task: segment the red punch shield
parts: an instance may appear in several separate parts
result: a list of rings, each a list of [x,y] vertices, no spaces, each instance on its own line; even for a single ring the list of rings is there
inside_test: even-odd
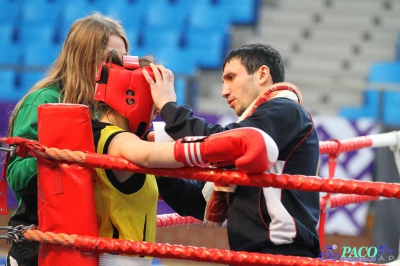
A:
[[[65,163],[61,161],[52,161],[42,158],[38,158],[38,206],[39,230],[46,232],[61,233],[94,236],[98,236],[98,228],[95,208],[93,175],[94,169],[71,163]],[[94,152],[94,142],[89,108],[85,105],[71,104],[44,104],[38,107],[38,138],[40,143],[48,148],[52,147],[60,149]],[[98,266],[98,255],[94,253],[77,252],[73,247],[69,246],[46,244],[41,244],[39,255],[39,265],[45,266],[81,265]]]

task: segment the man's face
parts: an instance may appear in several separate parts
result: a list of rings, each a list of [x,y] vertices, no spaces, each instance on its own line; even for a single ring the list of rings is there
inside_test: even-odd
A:
[[[259,69],[253,74],[249,75],[244,67],[241,63],[240,59],[233,59],[225,65],[222,77],[223,84],[221,93],[222,97],[226,98],[229,106],[233,109],[238,116],[242,115],[244,111],[248,108],[253,101],[259,96],[261,88],[256,81],[256,77],[258,74]]]

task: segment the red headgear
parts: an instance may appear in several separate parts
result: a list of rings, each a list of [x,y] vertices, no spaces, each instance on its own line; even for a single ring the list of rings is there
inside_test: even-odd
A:
[[[124,56],[124,67],[111,63],[104,63],[100,65],[97,80],[96,78],[97,86],[94,99],[98,101],[102,101],[110,106],[123,116],[128,119],[130,131],[142,139],[149,127],[152,116],[153,106],[153,100],[151,95],[150,86],[144,77],[142,73],[143,68],[139,68],[139,60],[137,56]],[[145,67],[153,79],[154,75],[150,67]]]

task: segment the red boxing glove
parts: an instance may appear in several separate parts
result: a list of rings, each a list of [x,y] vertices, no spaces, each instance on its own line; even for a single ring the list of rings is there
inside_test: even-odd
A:
[[[174,156],[177,161],[182,162],[186,165],[195,166],[204,166],[209,165],[219,167],[234,165],[240,170],[249,173],[261,173],[267,171],[275,164],[279,152],[276,144],[270,136],[257,128],[244,127],[230,130],[208,136],[196,137],[186,137],[175,142]]]

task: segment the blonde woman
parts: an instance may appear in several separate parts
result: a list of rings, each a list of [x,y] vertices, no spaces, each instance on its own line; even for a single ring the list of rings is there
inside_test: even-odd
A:
[[[128,53],[129,44],[124,30],[118,21],[98,13],[94,13],[74,22],[67,35],[58,57],[47,73],[46,77],[39,81],[17,104],[10,119],[7,136],[18,136],[30,139],[37,140],[38,133],[37,122],[37,109],[39,105],[46,103],[72,103],[83,104],[93,107],[94,103],[93,98],[95,87],[95,80],[99,66],[108,50],[116,50],[120,57]],[[9,224],[11,226],[38,224],[37,203],[37,164],[36,159],[32,157],[27,158],[15,157],[10,160],[7,170],[7,177],[10,187],[14,192],[18,202],[17,209],[10,219]],[[24,241],[20,243],[13,243],[7,257],[7,265],[33,266],[38,264],[39,242]]]

